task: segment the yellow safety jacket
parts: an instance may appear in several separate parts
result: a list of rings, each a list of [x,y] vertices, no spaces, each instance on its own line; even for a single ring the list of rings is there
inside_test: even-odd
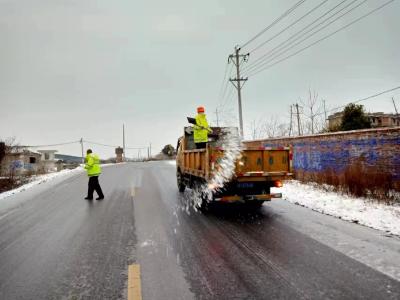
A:
[[[87,170],[87,175],[90,177],[94,176],[98,176],[102,173],[101,172],[100,160],[97,154],[91,153],[92,154],[88,154],[85,159],[86,163],[84,168]]]
[[[208,142],[208,132],[211,131],[206,118],[206,114],[200,113],[195,117],[196,123],[196,125],[194,125],[194,141],[195,143],[199,143]]]

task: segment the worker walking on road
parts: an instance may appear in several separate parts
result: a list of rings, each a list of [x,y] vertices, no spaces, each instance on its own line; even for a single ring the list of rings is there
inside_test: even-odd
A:
[[[208,133],[212,131],[209,126],[206,118],[205,111],[204,107],[201,106],[197,108],[197,113],[198,113],[195,118],[196,123],[194,126],[194,140],[197,149],[201,149],[206,148],[206,147],[208,140]]]
[[[88,192],[87,197],[84,198],[87,200],[93,200],[93,193],[95,190],[98,195],[98,199],[97,197],[96,200],[100,200],[104,199],[104,196],[98,180],[98,178],[101,173],[100,159],[99,158],[97,154],[92,153],[92,149],[88,149],[87,151],[87,155],[85,160],[86,162],[85,167],[84,167],[87,171],[88,177],[89,175]]]

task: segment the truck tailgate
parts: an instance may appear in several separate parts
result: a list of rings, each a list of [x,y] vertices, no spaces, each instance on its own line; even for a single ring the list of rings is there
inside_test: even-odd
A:
[[[260,176],[270,174],[285,174],[291,172],[290,148],[286,148],[268,149],[263,148],[261,149],[246,149],[242,151],[242,156],[241,160],[237,163],[237,176],[243,176],[247,175],[249,176],[257,174]]]

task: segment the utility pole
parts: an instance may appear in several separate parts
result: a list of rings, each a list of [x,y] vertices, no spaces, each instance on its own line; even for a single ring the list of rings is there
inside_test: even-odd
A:
[[[298,135],[300,136],[302,135],[301,132],[300,120],[299,107],[298,103],[295,104],[296,108],[297,119],[298,127]]]
[[[398,125],[400,120],[399,117],[398,111],[396,105],[394,98],[395,97],[392,97],[392,101],[395,109],[396,115],[396,123],[398,123],[394,125]]]
[[[149,149],[149,156],[151,159],[152,153],[152,145],[150,142]]]
[[[326,129],[329,127],[329,123],[327,127],[327,123],[328,121],[326,107],[326,102],[325,100],[321,100],[323,101],[324,114],[325,118],[324,125],[324,129]]]
[[[123,160],[126,161],[125,146],[125,127],[123,123]]]
[[[217,127],[219,127],[219,121],[218,108],[216,108],[215,113],[216,115],[216,119]]]
[[[396,114],[396,116],[398,116],[398,112],[394,98],[393,96],[392,99],[392,100]]]
[[[293,114],[292,109],[292,105],[290,105],[290,124],[289,133],[289,137],[291,136],[292,130],[292,122],[293,124],[292,118]]]
[[[81,138],[80,141],[81,146],[82,164],[84,164],[84,149],[83,142],[83,138]]]
[[[241,49],[237,46],[235,48],[235,53],[228,56],[228,63],[233,62],[236,67],[236,78],[230,78],[229,80],[234,86],[237,90],[238,94],[238,104],[239,116],[240,134],[242,138],[244,137],[243,126],[242,107],[241,90],[243,86],[241,83],[247,81],[248,79],[247,77],[245,78],[240,77],[240,66],[241,62],[247,62],[249,54],[250,53],[244,54],[245,55],[239,53]]]

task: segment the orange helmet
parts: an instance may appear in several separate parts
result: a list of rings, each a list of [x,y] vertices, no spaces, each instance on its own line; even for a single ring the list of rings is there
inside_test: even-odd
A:
[[[205,112],[205,108],[202,106],[201,106],[197,108],[197,112],[200,113],[204,113]]]

